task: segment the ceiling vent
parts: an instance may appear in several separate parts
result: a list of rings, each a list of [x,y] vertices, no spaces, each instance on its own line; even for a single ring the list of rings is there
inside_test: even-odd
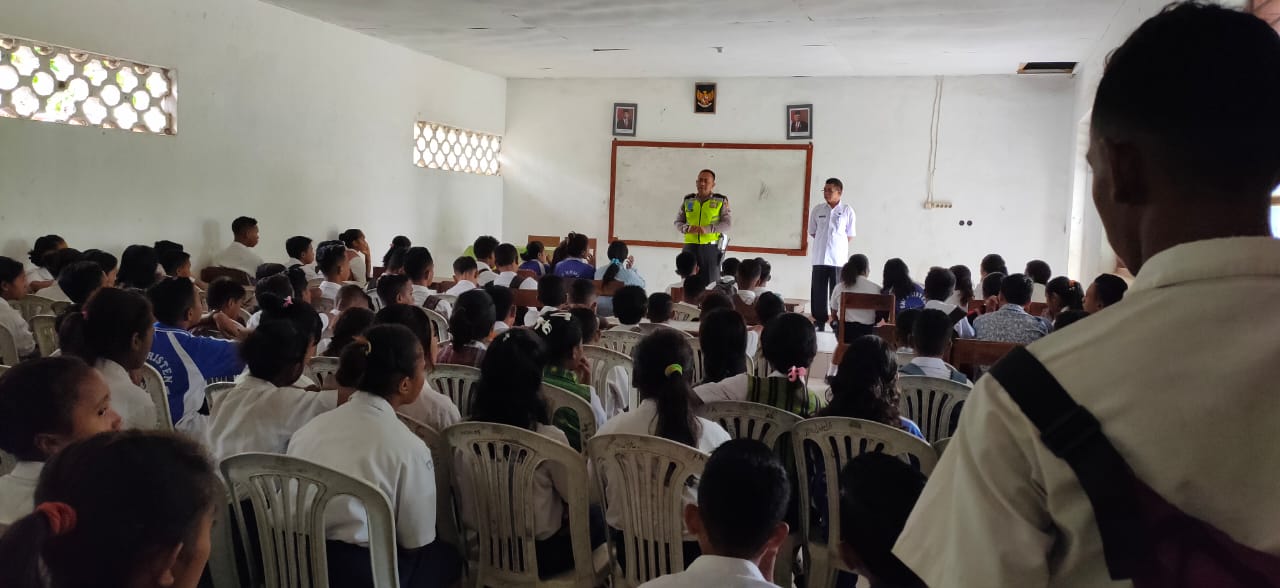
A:
[[[1027,62],[1020,65],[1017,71],[1018,74],[1072,74],[1079,62]]]

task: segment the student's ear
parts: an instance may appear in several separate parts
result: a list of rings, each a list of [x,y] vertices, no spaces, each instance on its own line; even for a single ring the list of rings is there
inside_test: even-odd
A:
[[[162,551],[157,559],[153,560],[144,572],[147,576],[141,584],[165,587],[174,586],[177,580],[176,569],[184,544],[178,543],[167,551]]]
[[[695,536],[704,536],[704,531],[700,515],[700,510],[696,504],[686,504],[683,511],[683,518],[686,526],[690,533]]]

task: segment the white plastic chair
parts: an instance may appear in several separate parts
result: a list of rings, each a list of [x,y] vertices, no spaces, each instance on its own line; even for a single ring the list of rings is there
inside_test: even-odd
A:
[[[481,374],[479,369],[467,366],[448,364],[438,364],[426,377],[427,381],[433,389],[449,397],[457,407],[464,420],[469,417],[473,395]]]
[[[546,405],[548,421],[553,421],[556,413],[561,410],[569,410],[576,414],[579,425],[580,440],[579,445],[585,453],[587,441],[594,437],[599,425],[596,421],[590,402],[574,393],[559,387],[544,382],[541,387],[540,392]]]
[[[752,358],[753,362],[748,372],[757,377],[764,378],[768,376],[772,369],[768,362],[763,355],[763,344],[761,341],[757,346],[755,354]]]
[[[11,331],[4,325],[0,323],[0,364],[11,366],[17,365],[21,359],[18,353],[15,337]]]
[[[932,445],[936,452],[940,461],[944,451],[951,441],[951,437],[946,437],[948,438],[941,439],[933,443]]]
[[[530,431],[506,425],[487,423],[462,423],[445,430],[449,446],[456,450],[455,465],[465,482],[457,491],[467,492],[475,506],[479,551],[476,586],[547,588],[590,588],[603,584],[609,568],[608,544],[593,551],[590,544],[589,509],[589,485],[586,465],[580,454],[564,444]],[[569,486],[565,497],[575,568],[554,577],[540,580],[535,547],[535,472],[544,464],[565,469]]]
[[[585,356],[591,367],[591,384],[601,397],[606,415],[611,415],[638,405],[637,393],[635,387],[631,383],[631,376],[633,372],[633,363],[631,358],[619,352],[603,347],[592,345],[588,345],[583,347]],[[623,368],[627,375],[625,382],[629,393],[627,398],[622,399],[625,405],[621,407],[611,406],[615,401],[609,391],[608,381],[611,374],[619,367]]]
[[[746,438],[760,441],[769,447],[776,448],[780,437],[791,430],[793,426],[803,420],[799,415],[768,405],[758,403],[741,401],[717,401],[703,405],[700,409],[700,416],[719,424],[735,439]]]
[[[903,416],[913,421],[919,426],[927,441],[932,442],[953,436],[954,431],[953,423],[957,423],[960,412],[971,390],[971,386],[946,379],[924,376],[900,376],[897,384],[900,395],[899,408]]]
[[[435,339],[437,343],[441,344],[452,339],[449,331],[448,320],[444,315],[434,310],[422,308],[429,318]]]
[[[598,436],[587,442],[587,450],[607,509],[620,513],[626,569],[621,569],[615,553],[610,549],[615,586],[634,588],[656,577],[683,571],[689,562],[683,561],[683,522],[684,492],[692,477],[695,488],[709,456],[691,447],[655,436],[619,434]],[[619,504],[610,504],[607,487],[613,487],[623,493]]]
[[[697,306],[684,302],[675,302],[672,307],[673,313],[673,320],[682,321],[693,321],[698,319],[701,311]]]
[[[32,317],[29,321],[35,341],[40,352],[41,357],[48,357],[59,348],[59,340],[55,325],[56,317],[52,315],[42,314]]]
[[[457,299],[458,297],[454,295],[444,294],[438,294],[437,297],[441,300],[449,303],[450,307],[456,307]]]
[[[643,338],[644,334],[628,331],[617,331],[609,330],[601,333],[600,346],[620,353],[628,357],[632,357],[635,348]]]
[[[307,285],[308,288],[319,288],[321,284],[325,281],[323,277],[319,277],[308,280]]]
[[[249,583],[240,577],[236,559],[236,550],[233,532],[236,522],[234,510],[230,503],[230,495],[223,487],[224,497],[223,504],[216,505],[210,536],[211,549],[207,567],[209,578],[214,588],[241,588]]]
[[[18,310],[24,319],[29,321],[36,316],[42,314],[56,315],[55,308],[55,301],[51,299],[35,294],[30,294],[19,300],[9,302],[12,306]]]
[[[217,408],[217,402],[222,393],[235,387],[237,385],[232,382],[216,382],[207,384],[204,391],[210,415],[216,414]]]
[[[310,378],[323,389],[336,389],[337,387],[334,377],[339,368],[339,358],[333,357],[317,356],[309,359],[308,370],[310,373]]]
[[[695,383],[703,382],[705,375],[705,363],[704,356],[699,339],[693,339],[688,341],[693,353],[694,363],[692,371],[691,381]]]
[[[882,424],[864,420],[838,417],[820,417],[803,420],[792,428],[792,445],[795,455],[802,501],[800,508],[804,558],[810,588],[829,588],[834,585],[836,570],[851,572],[843,563],[838,548],[841,540],[839,472],[848,461],[864,453],[879,452],[895,456],[904,456],[927,476],[937,464],[937,453],[929,444],[902,430]],[[811,519],[810,504],[815,480],[808,479],[811,448],[820,452],[825,481],[828,532],[825,538],[820,536]]]
[[[0,476],[7,475],[15,469],[17,462],[16,457],[7,452],[0,450]]]
[[[149,364],[144,364],[142,372],[143,387],[151,397],[156,409],[156,423],[155,430],[166,431],[174,431],[174,426],[170,412],[167,387],[158,371]]]
[[[429,426],[403,414],[397,413],[399,420],[425,444],[431,453],[435,476],[437,504],[436,512],[437,537],[445,542],[458,548],[460,553],[464,552],[465,545],[461,538],[459,530],[452,491],[452,483],[453,455],[445,438],[442,433]]]
[[[261,579],[266,588],[329,587],[324,516],[326,507],[335,497],[350,496],[362,503],[366,516],[374,586],[399,587],[395,525],[388,498],[380,489],[339,472],[305,460],[276,454],[246,453],[227,458],[221,462],[221,470],[231,490],[232,502],[241,536],[249,537],[241,501],[250,500],[255,514],[265,577],[249,584],[256,586]],[[243,541],[246,561],[255,561],[248,549],[251,542]]]

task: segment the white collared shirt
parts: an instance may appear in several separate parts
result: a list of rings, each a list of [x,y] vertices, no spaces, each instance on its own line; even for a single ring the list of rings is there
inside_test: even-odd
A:
[[[1047,303],[1047,292],[1045,284],[1033,283],[1033,290],[1030,302],[1035,303]]]
[[[550,538],[558,532],[562,526],[565,507],[565,500],[564,496],[568,495],[570,486],[566,470],[553,463],[545,462],[537,467],[534,472],[532,495],[535,538],[540,541]],[[458,466],[454,471],[455,484],[463,490],[455,494],[459,503],[462,519],[468,528],[476,528],[476,505],[473,497],[475,493],[468,471]],[[549,425],[538,424],[534,432],[569,447],[567,436],[559,428]]]
[[[332,282],[326,279],[319,285],[322,298],[333,301],[336,305],[337,296],[343,285],[343,284]]]
[[[55,278],[47,268],[32,265],[32,266],[27,269],[25,273],[29,282],[53,281]]]
[[[234,240],[228,247],[214,256],[213,265],[223,267],[238,269],[245,272],[252,278],[256,275],[257,267],[264,263],[263,259],[249,247]]]
[[[251,376],[242,376],[235,387],[218,394],[216,405],[211,406],[209,433],[211,453],[218,461],[239,453],[254,452],[284,454],[292,434],[316,416],[337,407],[337,390],[313,392],[293,387],[278,387],[268,381]]]
[[[401,422],[386,399],[358,390],[347,403],[314,418],[295,433],[286,454],[308,460],[364,481],[382,490],[389,499],[399,546],[406,549],[421,547],[435,541],[436,509],[436,492],[433,461],[426,445]],[[325,513],[327,539],[368,546],[368,530],[363,508],[354,498],[340,497],[331,502]]]
[[[499,274],[493,271],[493,269],[485,262],[476,260],[478,269],[477,278],[478,285],[483,286],[493,282],[497,278]]]
[[[535,326],[543,314],[558,310],[556,307],[544,306],[538,309],[530,308],[524,318],[524,325],[530,327]]]
[[[447,290],[444,294],[457,297],[464,293],[477,288],[477,284],[468,280],[461,280],[452,287]]]
[[[1218,528],[1236,541],[1274,556],[1280,555],[1279,517],[1280,457],[1269,434],[1280,420],[1280,403],[1275,402],[1275,384],[1280,378],[1280,312],[1274,311],[1274,297],[1280,290],[1280,241],[1269,238],[1227,238],[1186,243],[1160,252],[1145,263],[1123,301],[1027,347],[1070,394],[1099,420],[1107,437],[1145,485],[1184,512]],[[1109,578],[1093,508],[1069,466],[1046,449],[1036,429],[993,377],[979,379],[962,412],[960,426],[929,481],[894,551],[929,586],[1132,586]]]
[[[289,258],[286,263],[286,269],[296,265],[301,267],[305,277],[309,281],[315,279],[321,279],[324,277],[317,271],[315,263],[307,264],[303,264],[302,261],[296,258]]]
[[[500,320],[495,322],[492,331],[495,337],[507,331],[511,328],[505,321]]]
[[[510,285],[518,275],[518,272],[508,271],[499,273],[492,283],[496,285],[510,288]],[[519,290],[537,290],[538,286],[538,281],[531,278],[526,278],[520,283]]]
[[[837,283],[828,298],[829,309],[834,313],[839,313],[841,295],[845,293],[868,294],[880,294],[883,288],[865,277],[859,276],[853,286],[847,286],[841,281]],[[845,310],[844,322],[854,322],[866,325],[876,325],[876,312],[872,310]]]
[[[640,588],[702,588],[713,586],[720,588],[775,588],[774,584],[765,580],[761,572],[754,562],[742,559],[711,555],[703,553],[687,566],[685,571],[656,578],[641,585]]]
[[[363,253],[356,251],[354,257],[349,261],[350,273],[350,281],[362,285],[367,284],[366,267],[366,259]]]
[[[113,360],[101,359],[96,363],[95,368],[107,383],[111,394],[110,406],[121,418],[121,429],[133,428],[151,430],[156,428],[157,420],[157,408],[150,394],[144,389],[134,384],[127,370]]]
[[[962,318],[954,325],[954,329],[957,335],[961,338],[971,339],[975,337],[975,332],[967,316]],[[941,301],[935,300],[928,300],[925,305],[924,309],[937,309],[949,315],[959,307],[956,305]]]
[[[34,493],[45,462],[27,461],[19,461],[10,473],[0,478],[0,528],[11,525],[17,520],[30,514],[34,509]]]
[[[950,379],[952,374],[952,370],[950,366],[940,358],[917,356],[911,360],[911,364],[917,366],[923,372],[925,376],[944,379]]]
[[[848,261],[849,239],[856,235],[856,215],[851,206],[842,201],[833,208],[824,201],[813,208],[809,216],[808,234],[813,240],[811,246],[811,265],[819,265],[841,267]]]
[[[38,290],[35,294],[41,297],[54,301],[71,302],[70,298],[66,294],[60,285],[55,281],[51,286]]]
[[[400,407],[399,412],[433,428],[439,432],[462,421],[459,409],[449,397],[434,390],[427,381],[424,385],[418,398],[415,402]]]
[[[32,356],[36,350],[36,343],[29,324],[23,317],[20,311],[12,307],[7,299],[0,298],[0,324],[3,324],[12,335],[20,358]]]
[[[746,304],[750,305],[754,304],[757,296],[757,293],[752,290],[738,290],[735,295]]]

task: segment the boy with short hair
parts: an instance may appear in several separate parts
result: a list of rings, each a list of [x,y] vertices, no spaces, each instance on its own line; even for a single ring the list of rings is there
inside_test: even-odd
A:
[[[308,280],[322,277],[315,268],[316,256],[312,238],[304,236],[294,236],[286,240],[285,246],[288,257],[285,267],[301,266]]]
[[[901,459],[880,452],[868,452],[854,458],[840,471],[840,521],[841,541],[839,551],[844,563],[876,588],[925,588],[924,583],[892,553],[892,548],[902,531],[926,484],[925,476]]]
[[[621,324],[609,330],[615,330],[637,332],[642,332],[639,326],[645,316],[647,301],[644,289],[638,286],[625,286],[617,291],[613,297],[613,305],[614,315]]]
[[[453,264],[453,277],[456,284],[444,293],[447,295],[459,296],[463,293],[479,287],[479,268],[477,260],[471,257],[465,256],[461,256],[456,259]]]
[[[473,244],[474,259],[477,265],[477,273],[475,281],[480,287],[493,282],[499,275],[491,269],[496,265],[495,253],[500,241],[493,237],[485,235],[477,238]]]
[[[556,310],[564,306],[567,301],[567,293],[564,283],[564,278],[551,274],[542,277],[538,283],[538,298],[541,308],[530,308],[526,314],[523,321],[524,325],[530,327],[534,326],[542,315],[548,312]]]
[[[526,290],[537,290],[537,279],[519,276],[518,272],[520,259],[518,250],[513,244],[505,243],[497,247],[494,254],[497,276],[492,283],[508,288]]]
[[[434,279],[434,262],[431,254],[426,247],[411,247],[405,254],[404,273],[409,279],[412,285],[414,304],[437,312],[447,318],[451,316],[452,307],[451,303],[443,299],[430,287]]]
[[[1026,307],[1030,302],[1032,291],[1032,281],[1023,274],[1014,274],[1004,278],[1001,283],[998,309],[974,319],[975,336],[980,340],[1013,343],[1027,345],[1036,341],[1048,334],[1051,328],[1042,318],[1033,316],[1026,312]]]
[[[214,266],[237,269],[242,271],[252,277],[257,267],[263,263],[263,259],[252,250],[259,242],[259,234],[258,221],[250,217],[241,216],[236,218],[232,224],[234,240],[228,247],[214,257],[213,262]]]
[[[376,289],[377,294],[384,308],[396,304],[414,305],[413,289],[408,276],[401,274],[384,274],[379,277]]]
[[[950,319],[946,313],[937,309],[926,308],[916,316],[912,330],[912,341],[916,356],[911,362],[900,367],[900,374],[915,376],[926,376],[951,380],[960,383],[969,384],[968,378],[954,367],[946,363],[943,358],[948,356],[953,332]]]
[[[514,326],[516,318],[516,307],[514,303],[514,295],[510,288],[499,285],[495,282],[483,287],[484,291],[489,294],[494,304],[496,321],[491,333],[491,339],[495,338]]]

